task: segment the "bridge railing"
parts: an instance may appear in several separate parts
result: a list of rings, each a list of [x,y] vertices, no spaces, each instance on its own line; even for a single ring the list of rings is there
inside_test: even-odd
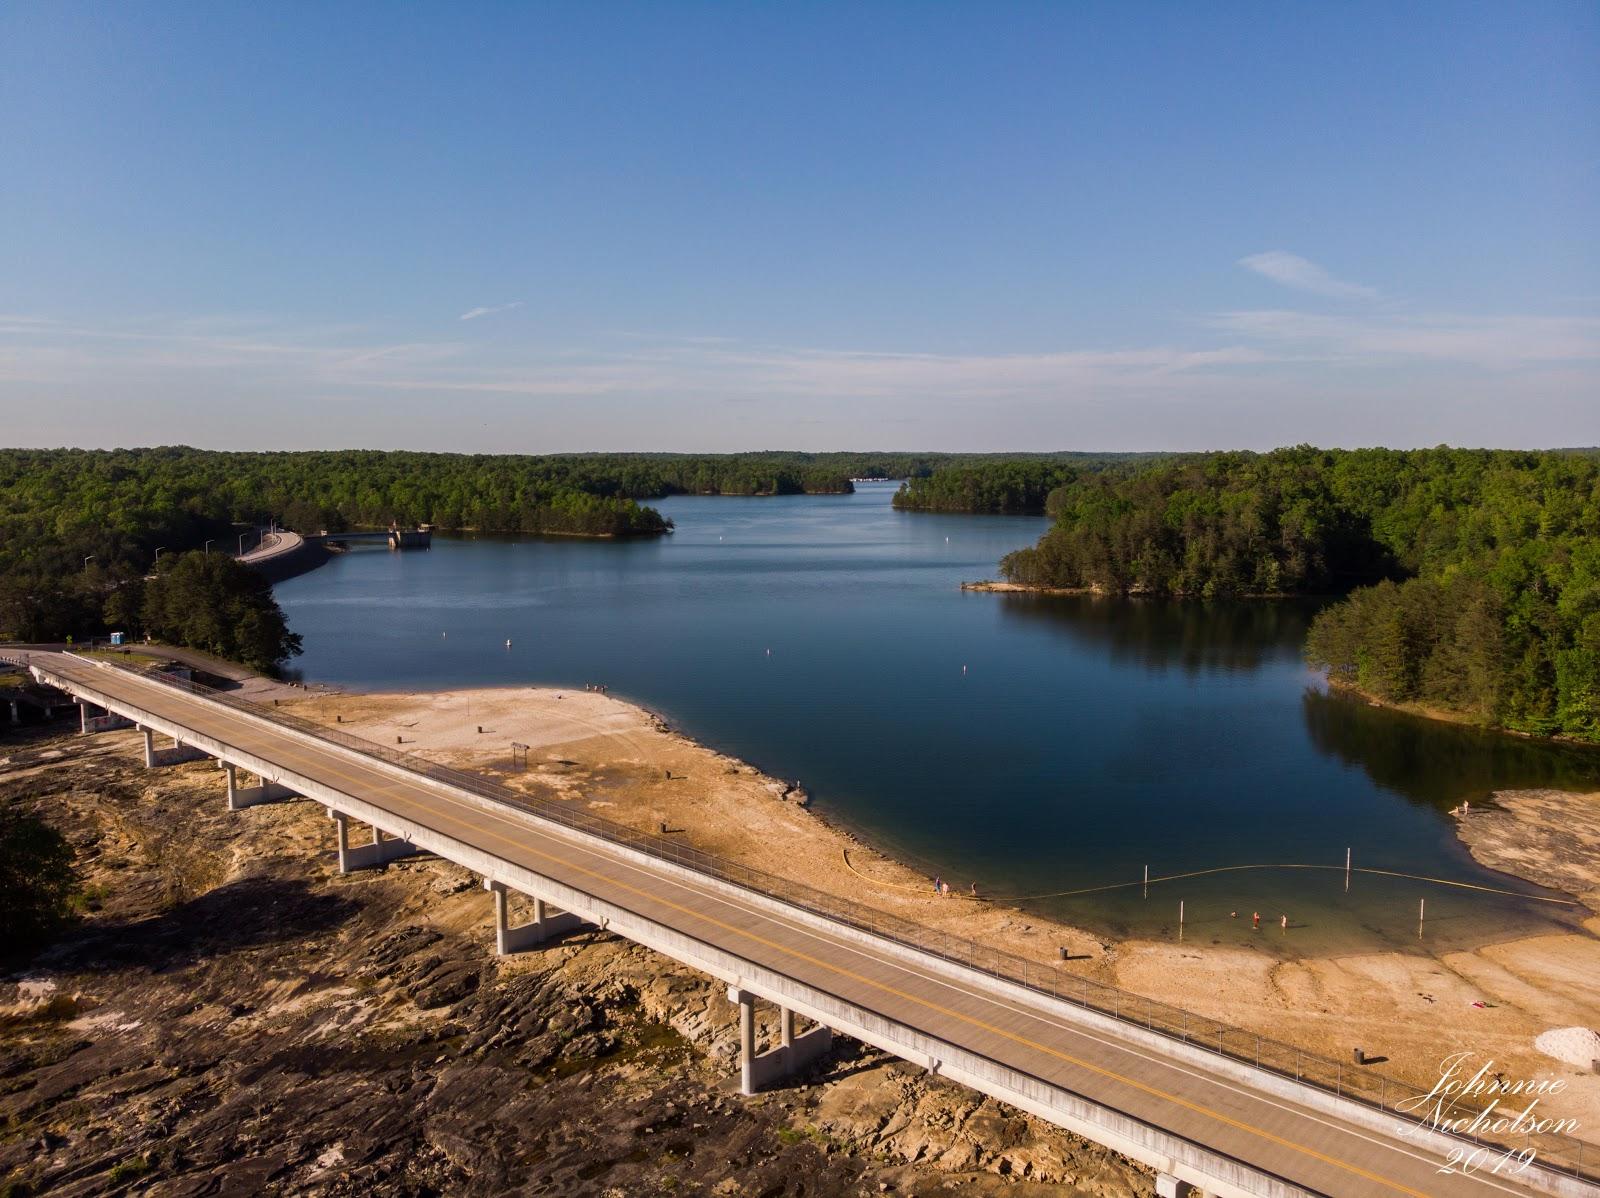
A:
[[[1589,1180],[1600,1180],[1600,1148],[1559,1132],[1505,1127],[1510,1116],[1454,1095],[1431,1098],[1432,1092],[1364,1066],[1346,1063],[1061,969],[1057,964],[1029,960],[704,851],[663,836],[642,832],[558,801],[527,795],[486,776],[443,765],[253,701],[248,701],[172,675],[145,672],[115,661],[105,666],[126,670],[319,738],[566,827],[696,871],[837,922],[1132,1025],[1387,1112],[1444,1133],[1461,1142],[1464,1161],[1473,1161],[1473,1171],[1487,1174],[1506,1153],[1513,1157],[1498,1170],[1504,1174],[1517,1163],[1513,1154],[1532,1152],[1531,1165]]]

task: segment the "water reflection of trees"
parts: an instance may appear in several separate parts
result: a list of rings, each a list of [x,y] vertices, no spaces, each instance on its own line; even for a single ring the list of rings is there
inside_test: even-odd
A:
[[[1546,788],[1584,791],[1600,789],[1600,750],[1531,741],[1505,734],[1455,725],[1376,707],[1354,697],[1308,689],[1302,703],[1310,740],[1319,751],[1361,769],[1374,783],[1417,802],[1443,808],[1497,789]]]
[[[1175,668],[1189,674],[1211,670],[1254,671],[1267,662],[1298,653],[1317,603],[1309,601],[1188,602],[1166,599],[1009,594],[1002,596],[1001,618],[1044,625],[1078,645],[1107,652],[1113,661],[1160,671]]]

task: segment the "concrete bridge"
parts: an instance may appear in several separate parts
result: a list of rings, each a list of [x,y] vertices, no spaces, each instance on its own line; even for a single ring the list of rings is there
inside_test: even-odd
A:
[[[328,547],[335,543],[375,541],[387,543],[391,549],[431,548],[431,529],[424,526],[414,529],[393,528],[386,530],[339,533],[301,534],[286,530],[274,530],[263,533],[258,544],[248,552],[238,555],[236,560],[257,570],[275,583],[308,571],[327,562],[333,551]]]
[[[391,549],[427,548],[431,546],[431,528],[426,525],[413,529],[402,529],[394,526],[386,530],[309,534],[304,539],[311,543],[322,544],[350,542],[379,541],[386,542]]]
[[[1572,1198],[1600,1198],[1592,1171],[1600,1152],[1561,1137],[1517,1135],[1498,1145],[1424,1128],[1394,1107],[1416,1091],[1362,1070],[1301,1054],[1252,1064],[1246,1044],[1262,1038],[1150,1003],[1036,962],[1022,962],[593,817],[240,699],[63,654],[35,654],[29,662],[34,678],[73,694],[93,719],[129,720],[142,732],[148,767],[209,755],[223,767],[225,800],[232,809],[301,797],[327,809],[340,870],[376,867],[409,854],[432,852],[479,874],[490,894],[498,952],[522,951],[586,923],[628,938],[721,979],[741,1014],[741,1088],[747,1093],[778,1082],[826,1051],[834,1033],[846,1034],[1115,1149],[1155,1169],[1163,1196],[1198,1191],[1222,1196],[1397,1195],[1465,1198],[1546,1193]],[[779,1006],[780,1041],[761,1052],[755,1037],[754,1003]],[[1538,1155],[1519,1170],[1504,1156],[1526,1149]],[[529,918],[513,923],[510,900],[519,894]]]

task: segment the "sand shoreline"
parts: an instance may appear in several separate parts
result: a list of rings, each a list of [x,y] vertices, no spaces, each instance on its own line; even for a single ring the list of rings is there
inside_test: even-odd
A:
[[[1535,1052],[1532,1039],[1552,1027],[1600,1027],[1600,917],[1590,916],[1580,930],[1529,936],[1436,955],[1382,950],[1288,960],[1250,947],[1106,936],[966,893],[969,879],[951,878],[951,895],[935,896],[930,878],[806,805],[803,789],[674,730],[667,716],[631,702],[579,688],[501,686],[438,692],[299,692],[284,708],[350,732],[444,763],[482,771],[525,793],[572,804],[639,832],[668,835],[735,862],[1058,970],[1063,978],[1082,975],[1330,1057],[1348,1059],[1353,1046],[1387,1059],[1382,1071],[1420,1085],[1433,1085],[1441,1058],[1464,1050],[1492,1060],[1511,1077],[1560,1076],[1570,1083],[1552,1111],[1578,1119],[1585,1135],[1600,1133],[1600,1076],[1584,1074]],[[512,739],[530,745],[527,770],[512,770],[506,747]],[[1600,905],[1598,876],[1591,904]]]
[[[960,583],[960,590],[976,592],[1072,596],[1131,599],[1155,599],[1168,598],[1180,601],[1211,602],[1200,594],[1191,592],[1171,594],[1148,588],[1136,588],[1120,590],[1097,585],[1070,587],[1027,584],[988,579]],[[1231,600],[1266,601],[1305,600],[1330,597],[1316,594],[1291,592],[1240,592],[1223,597],[1216,601]]]

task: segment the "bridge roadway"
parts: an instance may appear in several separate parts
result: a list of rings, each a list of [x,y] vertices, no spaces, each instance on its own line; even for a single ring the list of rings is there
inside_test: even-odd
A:
[[[36,677],[311,797],[469,867],[723,978],[733,998],[750,992],[1069,1127],[1214,1195],[1433,1195],[1468,1198],[1535,1193],[1525,1179],[1441,1172],[1443,1138],[1398,1139],[1398,1116],[1342,1110],[1336,1102],[1299,1101],[1295,1083],[1265,1074],[1257,1085],[1160,1044],[1079,1009],[679,866],[574,830],[285,724],[121,670],[59,654],[33,654]],[[1600,1187],[1547,1174],[1538,1191],[1600,1196]]]

